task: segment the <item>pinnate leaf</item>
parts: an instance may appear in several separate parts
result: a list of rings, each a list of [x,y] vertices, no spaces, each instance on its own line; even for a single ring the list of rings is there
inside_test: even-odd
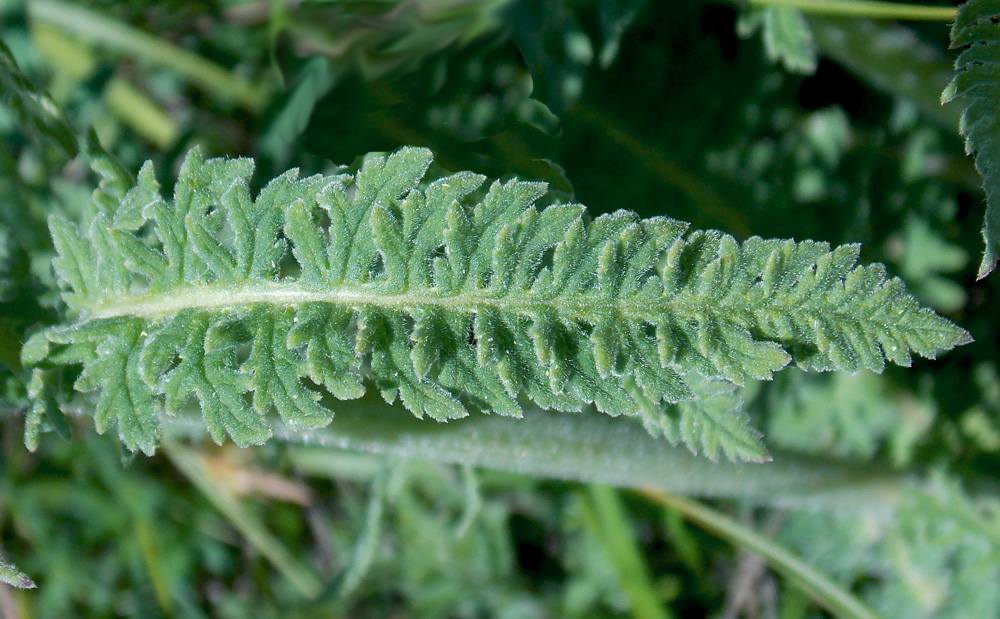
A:
[[[198,149],[187,154],[171,200],[162,196],[148,164],[117,209],[98,203],[80,224],[53,217],[50,226],[59,255],[53,263],[64,289],[68,323],[40,333],[24,347],[24,364],[41,368],[82,363],[76,389],[96,393],[96,423],[100,432],[116,425],[126,447],[152,453],[160,434],[159,417],[198,402],[212,438],[245,445],[262,443],[270,434],[267,416],[274,411],[292,429],[309,430],[329,423],[338,400],[357,399],[373,386],[388,403],[398,401],[415,415],[445,421],[466,416],[470,408],[518,418],[526,405],[571,412],[592,406],[603,413],[638,417],[650,431],[713,457],[765,460],[767,454],[731,391],[733,386],[768,378],[791,362],[812,370],[881,371],[888,361],[908,366],[914,353],[930,358],[969,339],[963,330],[918,304],[881,266],[857,266],[858,247],[754,238],[741,243],[721,232],[687,232],[687,224],[663,217],[644,219],[624,210],[590,219],[581,205],[542,206],[546,184],[513,180],[482,186],[484,178],[467,172],[425,181],[433,156],[425,149],[404,148],[390,155],[369,155],[355,175],[300,177],[295,169],[274,179],[255,197],[249,191],[250,159],[203,159]]]
[[[961,133],[965,136],[967,153],[975,156],[975,165],[983,177],[987,203],[983,233],[985,248],[978,275],[980,279],[992,272],[1000,258],[1000,125],[998,121],[1000,117],[1000,3],[996,0],[969,0],[960,7],[951,34],[951,47],[962,50],[955,63],[955,76],[942,95],[942,102],[947,103],[955,99],[963,99],[966,105],[961,116]]]

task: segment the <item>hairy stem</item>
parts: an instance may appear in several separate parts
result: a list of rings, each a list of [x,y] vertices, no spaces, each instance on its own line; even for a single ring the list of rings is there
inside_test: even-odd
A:
[[[272,425],[275,439],[307,445],[301,448],[327,452],[333,448],[475,466],[529,474],[539,477],[602,483],[621,487],[652,488],[692,496],[739,499],[762,505],[808,509],[862,511],[876,515],[892,513],[906,480],[900,475],[866,464],[806,458],[778,452],[771,463],[757,465],[714,462],[680,447],[673,447],[649,435],[640,425],[589,412],[572,414],[533,410],[520,419],[479,414],[446,423],[427,423],[371,394],[359,400],[333,402],[336,414],[329,426],[312,431],[290,430],[275,418]],[[175,438],[204,438],[204,424],[193,410],[190,417],[163,416],[164,433]]]

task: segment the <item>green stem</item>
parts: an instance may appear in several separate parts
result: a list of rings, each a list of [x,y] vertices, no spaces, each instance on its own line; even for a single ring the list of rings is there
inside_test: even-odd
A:
[[[656,594],[649,570],[644,560],[626,510],[616,490],[604,485],[595,484],[590,486],[588,496],[580,494],[581,510],[586,530],[597,542],[606,558],[616,573],[621,589],[629,601],[634,619],[670,619],[675,616],[665,608]]]
[[[957,13],[957,7],[931,6],[871,0],[748,0],[752,6],[780,6],[797,8],[803,12],[831,16],[877,19],[919,20],[930,21],[953,21]]]
[[[312,570],[298,562],[283,544],[266,529],[263,523],[245,510],[235,495],[226,487],[216,481],[205,467],[205,463],[197,453],[168,441],[164,441],[163,451],[173,463],[213,505],[248,541],[265,558],[294,586],[303,597],[310,599],[316,598],[322,590],[322,583]]]
[[[706,530],[736,545],[758,554],[775,570],[791,580],[814,600],[836,617],[859,619],[879,619],[879,615],[851,593],[776,543],[720,513],[694,501],[654,490],[645,490],[641,493],[651,500],[675,511]]]
[[[78,6],[57,0],[32,0],[29,4],[29,11],[32,18],[73,33],[121,53],[144,59],[175,70],[209,92],[218,93],[235,101],[252,112],[261,112],[267,101],[267,88],[251,84],[233,75],[229,70],[145,32]]]
[[[879,516],[893,513],[905,479],[895,473],[882,471],[868,463],[829,461],[777,453],[772,462],[761,464],[714,462],[649,435],[639,424],[591,412],[572,414],[532,410],[519,419],[479,414],[442,424],[421,420],[397,406],[388,405],[377,396],[370,395],[358,400],[330,403],[338,411],[328,427],[310,431],[289,430],[279,419],[270,419],[275,439],[305,444],[297,450],[316,450],[318,456],[337,453],[333,448],[475,466],[529,474],[536,477],[593,482],[633,488],[650,487],[684,495],[740,499],[759,505],[824,510],[843,510]],[[192,410],[189,416],[163,416],[164,432],[171,437],[205,438],[205,430],[200,414]]]
[[[354,551],[349,563],[338,578],[337,597],[347,599],[359,586],[375,560],[383,526],[383,514],[386,500],[385,491],[388,476],[387,469],[383,468],[372,481],[371,494],[366,512],[365,526],[355,546]]]

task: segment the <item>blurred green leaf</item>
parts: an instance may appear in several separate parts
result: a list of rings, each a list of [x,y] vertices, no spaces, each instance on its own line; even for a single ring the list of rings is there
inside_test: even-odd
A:
[[[29,79],[22,73],[12,53],[5,43],[0,40],[0,101],[11,109],[20,122],[33,128],[44,139],[59,146],[69,158],[78,154],[76,134],[70,127],[60,111],[46,94],[33,85]]]
[[[759,30],[762,37],[765,53],[769,61],[782,64],[788,71],[809,75],[815,72],[817,67],[817,56],[813,36],[805,17],[799,9],[792,6],[751,7],[741,18],[737,27],[740,37],[750,37]]]

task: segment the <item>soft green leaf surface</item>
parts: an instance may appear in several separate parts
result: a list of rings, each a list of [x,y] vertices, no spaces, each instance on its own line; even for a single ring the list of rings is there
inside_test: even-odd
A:
[[[172,201],[162,197],[148,165],[116,211],[98,202],[81,226],[53,216],[50,227],[59,256],[52,262],[63,284],[72,322],[41,333],[25,346],[25,364],[84,363],[75,388],[98,392],[95,418],[99,432],[116,425],[127,447],[152,452],[159,438],[159,412],[177,413],[193,396],[201,405],[210,434],[220,443],[227,434],[241,445],[262,443],[270,433],[262,417],[274,409],[291,429],[307,430],[328,424],[333,413],[320,401],[325,391],[340,399],[358,399],[372,384],[388,403],[398,401],[417,416],[445,421],[466,416],[470,408],[518,417],[526,400],[548,409],[576,412],[591,404],[604,413],[639,417],[649,430],[708,453],[762,460],[764,452],[737,405],[697,394],[704,380],[738,384],[768,378],[791,362],[815,370],[883,370],[886,360],[908,366],[914,353],[927,357],[969,340],[967,333],[918,304],[880,265],[857,266],[858,246],[750,238],[742,244],[720,231],[686,233],[686,224],[663,217],[644,220],[624,210],[590,220],[580,205],[535,206],[546,193],[546,184],[513,180],[478,189],[485,179],[467,172],[425,182],[432,156],[428,150],[406,147],[390,155],[370,155],[355,176],[301,177],[293,170],[275,179],[255,198],[249,192],[250,159],[203,159],[196,149],[184,159]]]

